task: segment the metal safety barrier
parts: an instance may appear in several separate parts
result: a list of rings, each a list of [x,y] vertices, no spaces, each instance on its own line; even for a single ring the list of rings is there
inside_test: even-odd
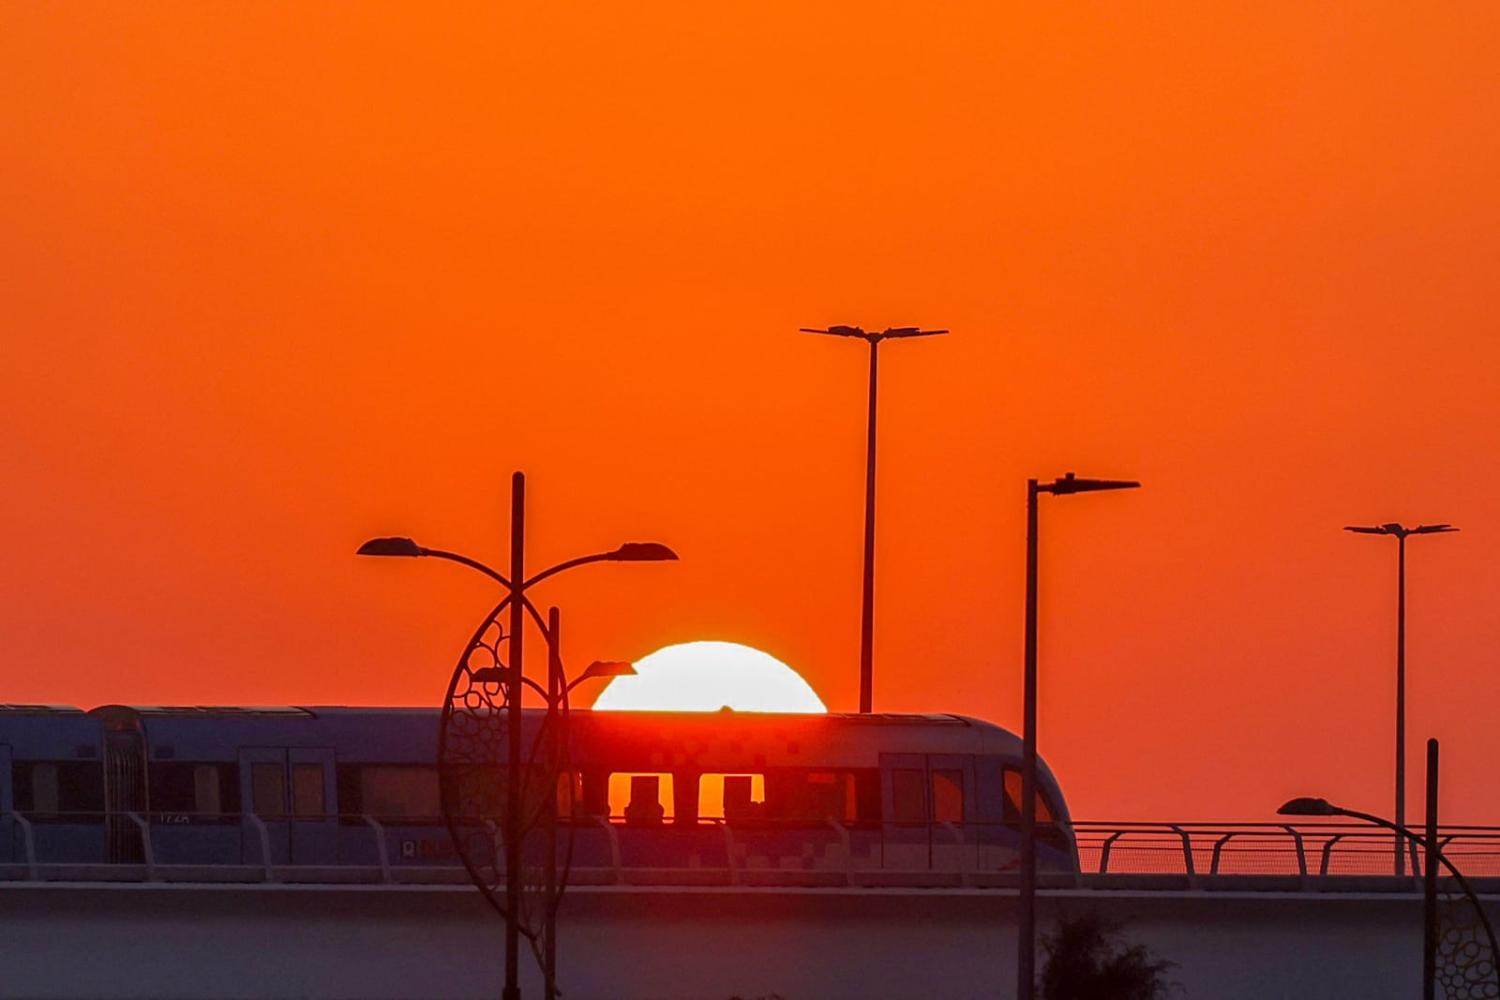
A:
[[[0,812],[0,883],[82,881],[440,884],[467,881],[440,818],[357,814],[310,815]],[[763,885],[911,885],[1014,888],[1016,882],[1018,833],[1014,824],[943,822],[924,824],[747,821],[633,822],[622,817],[592,816],[560,821],[577,838],[604,835],[591,851],[578,850],[569,877],[574,884],[618,885],[679,884]],[[1194,823],[1077,821],[1069,826],[1076,848],[1076,868],[1055,851],[1041,864],[1044,886],[1101,886],[1129,876],[1139,885],[1211,887],[1256,880],[1285,889],[1354,876],[1392,878],[1394,835],[1357,823]],[[1446,826],[1439,837],[1444,854],[1472,879],[1500,879],[1500,827]],[[138,839],[126,858],[109,859],[111,820],[128,823]],[[1421,867],[1416,844],[1401,884],[1413,883]],[[313,844],[294,851],[292,836],[310,832]],[[1061,830],[1048,828],[1043,840],[1056,846]]]

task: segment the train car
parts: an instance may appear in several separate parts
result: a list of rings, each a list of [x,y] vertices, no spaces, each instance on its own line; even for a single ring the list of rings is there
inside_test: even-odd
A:
[[[725,863],[722,844],[688,853],[655,829],[700,830],[705,822],[731,825],[736,868],[815,868],[958,869],[967,856],[980,870],[1000,870],[1016,864],[1020,815],[1020,742],[1013,734],[985,722],[955,715],[575,712],[571,740],[581,814],[620,822],[616,837],[629,865],[692,866]],[[1072,872],[1078,866],[1066,807],[1055,779],[1043,764],[1039,773],[1040,865]]]
[[[134,756],[147,778],[142,788],[112,799],[112,808],[128,808],[150,815],[156,859],[161,863],[325,866],[374,865],[380,857],[375,838],[382,817],[398,828],[417,827],[431,840],[443,829],[436,789],[436,710],[407,708],[275,707],[147,707],[109,706],[94,710],[106,732],[116,733],[116,754]],[[124,767],[107,758],[106,766]]]
[[[0,705],[0,862],[19,863],[27,861],[25,823],[30,823],[35,860],[40,863],[64,863],[77,860],[96,861],[105,857],[104,794],[101,733],[98,724],[77,708],[66,706],[26,705]]]
[[[725,712],[714,713],[574,712],[556,802],[576,868],[733,869],[1007,870],[1017,863],[1020,810],[1020,740],[998,726],[957,715],[793,715]],[[136,707],[112,705],[85,714],[74,709],[0,710],[0,752],[9,757],[0,811],[54,824],[77,812],[60,861],[139,862],[148,840],[156,864],[317,866],[454,865],[456,858],[442,820],[436,759],[439,713],[432,709],[319,707]],[[1067,808],[1057,782],[1043,764],[1038,787],[1039,863],[1048,870],[1075,871],[1078,863]],[[524,742],[530,747],[543,714],[526,711]]]

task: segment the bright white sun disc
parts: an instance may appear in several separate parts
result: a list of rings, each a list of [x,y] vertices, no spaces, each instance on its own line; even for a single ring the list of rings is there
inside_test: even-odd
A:
[[[592,706],[597,710],[675,711],[717,711],[725,707],[741,712],[826,713],[827,708],[811,687],[794,669],[767,653],[742,644],[720,641],[696,641],[667,646],[634,662],[636,675],[612,678]]]

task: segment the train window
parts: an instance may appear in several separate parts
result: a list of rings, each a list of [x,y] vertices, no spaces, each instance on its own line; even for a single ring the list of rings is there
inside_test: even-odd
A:
[[[224,766],[215,764],[152,762],[149,771],[149,802],[152,811],[214,817],[223,814],[223,776]]]
[[[855,821],[877,823],[882,819],[882,799],[880,774],[879,769],[860,769],[853,772],[855,797],[851,812]]]
[[[280,819],[286,815],[286,791],[283,765],[279,763],[251,763],[252,808],[255,815],[259,817]]]
[[[963,772],[959,770],[933,769],[931,773],[933,820],[939,823],[962,823],[964,818]]]
[[[323,765],[319,763],[295,763],[292,768],[292,799],[293,815],[300,818],[320,818],[326,815],[324,784]]]
[[[557,773],[556,782],[556,816],[566,818],[582,812],[583,796],[583,784],[582,777],[578,771],[564,768]]]
[[[59,809],[59,797],[57,765],[52,763],[36,763],[31,766],[31,799],[30,808],[37,813],[46,814],[56,814]]]
[[[905,824],[922,824],[928,821],[925,796],[925,775],[922,770],[897,768],[891,771],[892,787],[892,818],[894,822]]]
[[[1005,796],[1005,822],[1010,825],[1016,825],[1020,823],[1022,816],[1021,804],[1023,800],[1023,775],[1018,769],[1006,768],[1003,773]],[[1038,787],[1035,796],[1036,823],[1041,824],[1050,824],[1054,822],[1053,815],[1046,798]]]
[[[12,766],[12,804],[18,811],[44,814],[97,813],[103,810],[103,789],[101,768],[97,762],[18,762]]]
[[[420,765],[366,765],[359,767],[358,802],[345,804],[342,808],[375,816],[394,817],[437,817],[440,811],[440,802],[438,776],[435,767]]]
[[[776,769],[767,774],[766,811],[771,819],[820,824],[832,819],[842,822],[852,822],[861,818],[859,785],[855,772],[818,770]],[[878,772],[870,772],[876,779],[873,816],[878,817]]]
[[[851,772],[813,771],[806,775],[807,814],[811,817],[824,820],[833,819],[845,822],[854,821],[858,816],[855,777]]]
[[[627,822],[647,824],[660,822],[674,816],[673,780],[671,773],[639,773],[617,772],[609,775],[609,810],[611,817],[623,817]]]
[[[766,799],[765,776],[761,774],[705,773],[700,776],[698,816],[704,819],[725,819],[731,822],[763,817]]]
[[[221,770],[218,766],[210,764],[198,764],[193,766],[195,812],[211,816],[221,815],[223,811],[223,803]]]

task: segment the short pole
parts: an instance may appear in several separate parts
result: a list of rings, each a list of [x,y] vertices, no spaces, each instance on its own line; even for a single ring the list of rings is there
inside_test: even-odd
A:
[[[564,694],[560,650],[560,610],[553,605],[548,612],[548,639],[547,754],[547,773],[553,775],[553,784],[544,813],[547,847],[545,862],[546,904],[544,935],[544,1000],[557,1000],[557,960],[556,923],[559,892],[557,861],[557,785],[560,777],[561,701]]]

